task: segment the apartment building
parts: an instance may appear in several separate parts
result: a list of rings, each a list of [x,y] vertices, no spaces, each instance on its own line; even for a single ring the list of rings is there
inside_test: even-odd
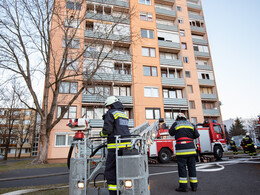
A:
[[[6,149],[7,139],[10,139],[9,144],[7,157],[18,157],[21,152],[20,157],[30,157],[33,155],[33,151],[38,149],[34,144],[35,133],[36,119],[36,112],[32,110],[28,109],[15,109],[1,108],[0,111],[0,154],[4,154]]]
[[[79,28],[78,39],[73,40],[74,49],[82,50],[86,49],[85,55],[74,63],[77,68],[81,67],[83,71],[89,70],[92,62],[97,61],[97,56],[107,56],[102,62],[102,67],[94,74],[95,84],[87,88],[74,103],[59,124],[55,126],[50,136],[49,159],[65,159],[74,133],[70,131],[66,124],[68,118],[87,117],[93,130],[91,135],[98,135],[103,125],[102,115],[106,112],[103,104],[107,96],[114,95],[120,99],[124,106],[124,112],[128,115],[130,129],[147,121],[152,122],[163,117],[168,127],[173,123],[177,113],[181,112],[185,114],[191,122],[196,123],[206,120],[216,120],[222,123],[220,107],[215,79],[201,2],[200,0],[116,0],[112,1],[94,0],[82,1],[68,0],[61,0],[68,11],[77,10],[84,21]],[[63,82],[60,91],[60,101],[55,114],[59,115],[66,101],[64,97],[74,93],[81,85],[81,81],[75,79],[71,81]],[[64,42],[62,35],[52,37],[56,44],[57,51],[63,48]],[[86,45],[98,37],[105,40]],[[114,28],[108,36],[104,36],[103,31]],[[68,27],[75,28],[76,22]],[[82,76],[81,80],[87,77],[87,73]],[[64,17],[64,26],[68,25]]]

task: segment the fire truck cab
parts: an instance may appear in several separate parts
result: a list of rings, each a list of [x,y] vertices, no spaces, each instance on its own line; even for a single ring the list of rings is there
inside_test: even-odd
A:
[[[222,158],[223,152],[227,152],[227,147],[224,130],[219,123],[213,122],[211,123],[205,122],[202,124],[198,124],[197,129],[200,135],[200,137],[194,141],[197,148],[197,152],[199,156],[208,155],[212,155],[218,160]],[[158,131],[157,136],[153,143],[149,149],[149,158],[156,158],[161,163],[166,163],[170,162],[171,158],[176,155],[175,147],[176,141],[174,136],[169,136],[169,127],[166,127],[165,123],[160,124],[160,128]]]

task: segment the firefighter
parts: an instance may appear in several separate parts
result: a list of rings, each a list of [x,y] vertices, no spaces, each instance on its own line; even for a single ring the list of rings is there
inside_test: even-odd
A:
[[[244,139],[246,137],[243,137],[243,138],[241,141],[241,146],[243,149],[244,153],[247,153],[246,147],[244,142],[245,140]]]
[[[243,139],[246,147],[247,148],[247,152],[245,152],[250,154],[250,156],[255,155],[256,155],[256,151],[254,145],[254,144],[250,136],[249,137],[249,133],[246,133],[246,137]]]
[[[103,137],[107,137],[107,145],[108,153],[106,162],[105,175],[107,182],[110,195],[115,195],[117,194],[116,171],[116,157],[115,148],[116,148],[114,135],[129,136],[130,134],[128,126],[128,117],[124,114],[123,109],[122,103],[115,96],[111,96],[106,99],[105,103],[105,107],[108,109],[107,113],[103,116],[104,124],[103,128],[100,134]],[[118,147],[121,148],[131,147],[131,142],[121,142]]]
[[[196,155],[197,157],[195,146],[193,140],[199,137],[200,136],[196,128],[193,124],[188,121],[183,113],[179,113],[176,118],[176,123],[175,121],[169,131],[170,136],[174,136],[175,134],[176,144],[176,154],[178,166],[179,180],[179,186],[176,190],[176,191],[183,192],[187,192],[188,190],[188,183],[186,167],[187,166],[188,168],[190,184],[192,191],[196,191],[197,189],[198,183],[196,175]]]
[[[238,154],[238,150],[237,149],[236,144],[233,137],[232,136],[230,143],[232,151],[233,149],[233,154],[236,155]]]

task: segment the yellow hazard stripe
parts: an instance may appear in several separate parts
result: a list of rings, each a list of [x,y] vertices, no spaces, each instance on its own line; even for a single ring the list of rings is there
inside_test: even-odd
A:
[[[118,143],[117,146],[117,148],[131,147],[131,142],[121,142],[123,143]],[[114,148],[116,148],[116,144],[114,143],[109,143],[111,144],[107,144],[107,148],[109,149]]]
[[[188,181],[186,180],[179,180],[179,183],[188,183]]]
[[[181,128],[188,128],[193,130],[195,129],[191,126],[179,126],[175,128],[177,129],[175,130],[179,130]]]
[[[193,151],[189,152],[176,152],[176,155],[183,155],[196,154],[196,151]]]
[[[197,180],[190,180],[191,183],[197,183],[199,181]]]
[[[117,185],[114,185],[108,184],[108,189],[112,191],[117,191]]]
[[[100,133],[101,138],[102,137],[109,136],[104,134],[103,134],[102,130]]]
[[[126,118],[127,120],[128,118],[125,114],[121,113],[117,113],[113,115],[116,120],[118,117]]]

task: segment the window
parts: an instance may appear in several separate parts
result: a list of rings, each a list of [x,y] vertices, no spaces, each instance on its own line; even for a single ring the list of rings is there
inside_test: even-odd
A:
[[[181,12],[182,11],[181,6],[177,6],[177,11]]]
[[[32,111],[24,111],[24,115],[27,116],[28,116],[32,115]]]
[[[186,78],[191,78],[190,73],[190,71],[185,71],[185,74]]]
[[[0,124],[6,124],[6,118],[0,118]]]
[[[160,109],[158,108],[147,108],[145,109],[146,113],[146,119],[159,119],[160,117]]]
[[[142,47],[142,55],[144,56],[151,57],[155,57],[155,48]]]
[[[140,4],[151,5],[151,0],[139,0],[139,2]]]
[[[213,94],[213,89],[211,88],[206,87],[202,87],[201,89],[200,87],[200,92],[203,94]]]
[[[79,61],[74,59],[69,58],[68,60],[67,58],[67,65],[66,69],[69,70],[78,70],[79,65]]]
[[[205,79],[209,80],[210,78],[209,79],[209,74],[203,73],[201,73],[202,79]]]
[[[220,126],[218,125],[213,125],[214,131],[215,133],[222,134],[222,130]]]
[[[146,76],[157,76],[157,67],[149,66],[143,66],[143,75]]]
[[[24,120],[23,123],[25,125],[30,125],[31,121],[29,120]]]
[[[6,110],[0,110],[0,115],[2,116],[6,115]]]
[[[66,1],[66,8],[69,9],[81,10],[81,3],[79,2]]]
[[[141,29],[141,37],[145,38],[149,38],[153,39],[154,37],[154,31],[152,30],[145,29]]]
[[[144,96],[147,97],[159,97],[159,89],[156,87],[144,87]]]
[[[75,106],[71,106],[68,110],[63,117],[64,118],[70,119],[74,119],[77,118],[77,107]],[[66,108],[66,106],[58,106],[57,111],[57,119],[61,114],[62,110]]]
[[[62,133],[58,133],[60,134],[56,134],[55,137],[55,146],[60,146],[60,147],[64,146],[62,147],[70,146],[73,139],[73,138],[72,134]]]
[[[182,90],[167,89],[163,89],[163,97],[166,98],[175,98],[182,99]]]
[[[20,123],[20,120],[13,120],[13,125],[16,125]]]
[[[131,89],[130,87],[120,86],[114,86],[113,89],[113,95],[116,96],[131,96]]]
[[[72,28],[80,28],[80,20],[74,19],[65,19],[64,24],[65,27]]]
[[[59,89],[59,93],[69,93],[73,94],[77,93],[78,85],[78,83],[72,82],[61,82]]]
[[[195,117],[191,117],[191,124],[192,122],[195,126],[197,123],[197,118]]]
[[[153,21],[153,17],[152,13],[150,13],[140,12],[140,20],[149,21]]]
[[[182,24],[183,23],[183,19],[182,18],[178,18],[178,23]]]
[[[114,65],[114,74],[119,74],[123,75],[127,74],[127,75],[131,74],[131,70],[129,69],[131,69],[131,65],[130,64],[116,63]]]
[[[184,42],[182,42],[181,45],[182,45],[182,49],[187,50],[187,44]]]
[[[77,49],[80,48],[80,40],[78,39],[71,39],[73,40],[68,39],[67,42],[67,44],[64,38],[63,40],[63,47],[67,47],[66,46],[73,49]]]
[[[191,85],[189,85],[187,86],[188,90],[189,93],[193,93],[193,86]]]
[[[180,30],[180,36],[185,36],[185,30]]]
[[[82,107],[82,117],[84,117],[88,119],[102,119],[102,117],[107,111],[107,109],[105,108],[100,108],[86,107]]]
[[[183,59],[184,63],[189,63],[189,61],[188,57],[184,56]]]
[[[94,29],[94,22],[90,21],[86,21],[86,30],[93,31]]]
[[[190,102],[189,100],[189,108],[191,109],[195,109],[195,102],[191,100]]]

